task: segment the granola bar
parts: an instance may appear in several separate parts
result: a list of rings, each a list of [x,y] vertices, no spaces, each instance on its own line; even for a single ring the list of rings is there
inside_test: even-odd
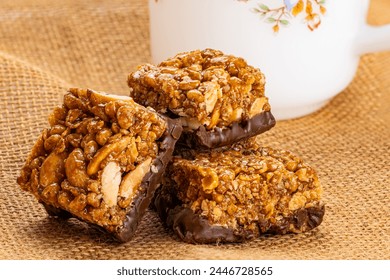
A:
[[[238,141],[264,132],[271,128],[275,125],[275,120],[271,113],[271,108],[264,93],[265,78],[262,72],[258,69],[248,65],[244,59],[230,55],[226,55],[217,50],[205,49],[178,54],[174,57],[162,62],[156,66],[149,64],[140,65],[136,71],[131,73],[128,78],[128,84],[130,88],[130,95],[137,102],[145,106],[151,106],[159,112],[180,118],[184,131],[180,141],[185,143],[190,147],[200,147],[213,148],[231,144]]]
[[[149,205],[155,190],[172,155],[175,143],[179,137],[182,129],[180,123],[162,116],[154,111],[137,104],[129,97],[112,95],[84,89],[71,89],[64,97],[63,105],[54,109],[49,118],[50,128],[44,129],[30,153],[17,181],[23,190],[29,191],[43,204],[50,215],[66,217],[75,217],[104,229],[123,242],[128,241],[133,236],[140,219]]]
[[[299,158],[287,151],[273,149],[266,147],[256,147],[252,149],[232,149],[221,152],[213,151],[194,154],[187,154],[188,158],[175,156],[167,169],[162,188],[156,194],[154,204],[162,220],[183,240],[190,243],[204,243],[241,242],[253,239],[264,233],[284,234],[305,232],[318,226],[322,221],[324,213],[324,205],[320,202],[322,190],[315,170],[306,164]]]

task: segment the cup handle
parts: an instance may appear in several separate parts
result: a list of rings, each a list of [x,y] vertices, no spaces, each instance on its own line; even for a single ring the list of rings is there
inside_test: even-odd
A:
[[[358,55],[362,54],[376,52],[385,51],[390,50],[390,24],[378,27],[365,24],[358,36],[357,49]]]

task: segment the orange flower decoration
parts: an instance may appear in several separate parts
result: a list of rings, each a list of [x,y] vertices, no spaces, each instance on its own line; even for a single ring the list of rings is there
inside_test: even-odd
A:
[[[257,8],[254,8],[253,11],[261,16],[266,18],[265,20],[270,23],[273,23],[273,30],[275,33],[279,32],[281,26],[288,26],[290,23],[290,19],[296,17],[304,12],[305,14],[304,20],[308,28],[312,31],[316,29],[320,26],[321,22],[321,16],[326,13],[325,0],[300,0],[296,1],[286,0],[280,0],[284,3],[274,8],[271,8],[266,5],[259,3]]]

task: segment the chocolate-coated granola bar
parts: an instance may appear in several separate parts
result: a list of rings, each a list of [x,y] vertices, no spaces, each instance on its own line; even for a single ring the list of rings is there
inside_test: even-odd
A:
[[[182,129],[180,123],[135,103],[130,97],[116,96],[85,89],[71,89],[64,97],[64,106],[55,108],[49,118],[50,128],[44,129],[34,146],[17,180],[22,189],[31,192],[45,207],[49,214],[65,217],[75,217],[104,229],[123,242],[128,241],[133,236],[140,219],[151,202],[155,190],[172,155],[175,143],[180,136]]]
[[[273,127],[275,123],[268,100],[264,93],[265,78],[262,72],[258,69],[248,65],[244,59],[230,55],[226,55],[219,51],[210,49],[204,49],[179,54],[174,57],[162,62],[156,66],[149,64],[140,65],[136,71],[131,73],[128,78],[128,84],[130,88],[130,95],[137,102],[145,106],[151,106],[159,112],[180,118],[184,129],[180,141],[193,148],[205,147],[209,149],[232,144],[238,141],[264,132]]]
[[[241,242],[253,239],[264,233],[284,234],[305,232],[318,226],[322,221],[324,213],[324,206],[320,201],[322,189],[315,170],[301,161],[301,159],[287,151],[257,147],[253,149],[216,151],[188,154],[191,158],[174,157],[165,174],[162,187],[156,194],[154,204],[162,220],[183,240],[190,243],[208,243]]]

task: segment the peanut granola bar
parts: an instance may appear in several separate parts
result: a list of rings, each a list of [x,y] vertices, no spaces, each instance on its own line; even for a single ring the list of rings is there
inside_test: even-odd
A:
[[[44,129],[30,153],[17,181],[23,190],[29,191],[43,204],[50,215],[66,217],[75,217],[104,229],[122,242],[127,241],[132,237],[141,218],[153,197],[154,192],[171,157],[175,143],[179,137],[182,129],[180,123],[160,115],[154,111],[137,104],[129,97],[110,95],[87,89],[71,89],[64,97],[63,105],[54,109],[49,118],[50,128]]]
[[[280,234],[305,232],[318,226],[322,221],[324,213],[324,206],[320,201],[322,190],[315,170],[304,163],[301,159],[287,151],[273,149],[266,147],[255,147],[251,149],[234,148],[221,152],[214,151],[192,154],[193,158],[174,157],[165,174],[162,187],[158,191],[155,197],[154,204],[162,220],[183,240],[190,243],[204,243],[241,242],[253,239],[264,233],[271,233]]]
[[[180,141],[191,147],[200,147],[213,148],[228,145],[238,141],[261,133],[275,126],[275,120],[271,113],[268,98],[264,95],[265,78],[262,72],[258,69],[248,65],[244,59],[230,55],[226,55],[219,51],[211,49],[204,49],[179,54],[174,57],[162,62],[157,66],[149,64],[140,65],[137,70],[129,75],[128,82],[130,89],[130,95],[137,102],[145,106],[151,106],[159,112],[180,118],[184,130]]]

